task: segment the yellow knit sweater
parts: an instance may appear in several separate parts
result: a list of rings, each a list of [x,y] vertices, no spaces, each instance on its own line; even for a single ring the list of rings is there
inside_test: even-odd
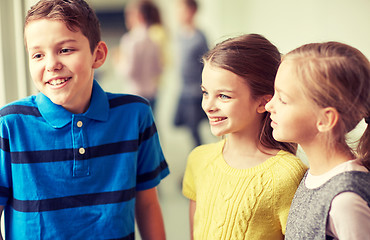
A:
[[[222,151],[225,140],[219,142],[201,146],[193,150],[189,156],[183,183],[183,194],[188,198],[196,201],[196,211],[194,217],[194,228],[193,235],[195,240],[205,239],[210,240],[233,239],[237,240],[270,239],[283,239],[290,205],[295,192],[307,168],[300,160],[290,153],[280,150],[277,155],[270,158],[260,165],[247,169],[236,169],[229,166],[223,159]]]

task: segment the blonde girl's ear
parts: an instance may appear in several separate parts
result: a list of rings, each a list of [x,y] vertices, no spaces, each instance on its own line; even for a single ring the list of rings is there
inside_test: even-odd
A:
[[[262,113],[266,112],[265,105],[272,99],[272,95],[264,95],[259,98],[259,104],[257,108],[257,113]]]
[[[94,56],[94,61],[92,66],[94,69],[98,68],[103,65],[106,59],[108,53],[108,49],[106,44],[104,41],[100,41],[96,47],[94,51],[93,58]]]
[[[328,107],[320,110],[320,113],[318,114],[317,127],[318,131],[321,132],[326,132],[332,130],[336,125],[338,123],[339,115],[338,111],[334,108],[332,107]]]

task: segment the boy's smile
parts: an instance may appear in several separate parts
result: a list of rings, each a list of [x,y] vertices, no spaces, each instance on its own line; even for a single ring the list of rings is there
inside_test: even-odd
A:
[[[88,108],[91,95],[93,80],[94,66],[96,51],[92,55],[88,39],[79,31],[74,32],[68,29],[62,21],[43,19],[32,21],[25,26],[25,35],[26,45],[29,56],[29,65],[32,78],[37,88],[44,94],[54,103],[62,106],[66,109],[73,113],[84,113]]]

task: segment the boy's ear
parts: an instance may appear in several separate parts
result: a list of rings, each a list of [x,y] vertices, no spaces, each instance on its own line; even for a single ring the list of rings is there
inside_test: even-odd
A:
[[[258,106],[257,109],[257,113],[262,113],[266,112],[265,105],[272,99],[272,95],[265,95],[261,97],[260,97],[259,101],[260,101]]]
[[[108,53],[108,49],[106,44],[104,41],[100,41],[96,47],[94,53],[94,61],[92,66],[94,69],[98,68],[103,65],[106,59]]]
[[[319,114],[317,123],[316,125],[319,132],[325,132],[329,131],[333,129],[337,123],[339,118],[339,114],[335,108],[331,107],[327,107],[320,110],[320,114]]]

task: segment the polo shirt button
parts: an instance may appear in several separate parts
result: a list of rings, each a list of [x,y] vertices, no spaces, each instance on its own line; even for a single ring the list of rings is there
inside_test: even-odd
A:
[[[85,154],[85,149],[83,148],[79,148],[79,152],[81,155]]]
[[[80,127],[78,128],[82,127],[83,123],[82,121],[78,121],[77,123],[77,127]]]

